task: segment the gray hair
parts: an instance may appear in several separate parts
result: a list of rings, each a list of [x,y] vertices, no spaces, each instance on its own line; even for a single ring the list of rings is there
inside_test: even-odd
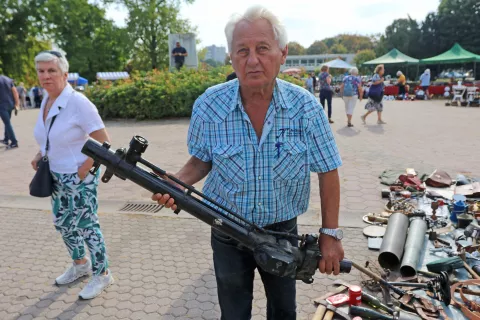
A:
[[[260,19],[264,19],[268,21],[272,26],[275,37],[275,40],[277,40],[280,48],[283,49],[285,48],[288,42],[288,38],[287,33],[285,27],[281,22],[277,16],[267,9],[261,6],[257,5],[249,8],[247,10],[243,15],[237,14],[232,15],[225,28],[225,33],[227,40],[229,52],[232,52],[233,33],[236,26],[239,22],[243,21],[247,21],[252,22]]]
[[[51,53],[47,52],[41,52],[35,57],[34,61],[36,66],[38,62],[46,62],[55,61],[57,65],[62,72],[63,73],[68,73],[69,69],[69,64],[67,60],[63,54],[59,57]]]
[[[351,75],[358,75],[359,71],[358,68],[354,67],[350,69],[349,72]]]
[[[400,71],[398,71],[396,75],[399,76],[403,75],[404,74]]]

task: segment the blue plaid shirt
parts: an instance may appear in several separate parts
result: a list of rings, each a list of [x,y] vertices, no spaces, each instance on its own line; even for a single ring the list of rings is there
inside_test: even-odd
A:
[[[272,101],[266,115],[262,135],[259,140],[241,102],[239,90],[239,83],[237,79],[210,88],[195,101],[188,134],[188,148],[191,155],[205,162],[212,162],[212,168],[204,185],[203,192],[217,202],[230,210],[259,225],[264,226],[291,219],[305,212],[308,207],[310,192],[310,172],[327,172],[338,168],[342,162],[335,141],[325,114],[317,99],[306,90],[290,83],[277,79]]]

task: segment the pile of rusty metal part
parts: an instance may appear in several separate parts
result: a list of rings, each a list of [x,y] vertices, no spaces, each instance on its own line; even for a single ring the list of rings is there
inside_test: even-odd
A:
[[[480,181],[460,174],[454,180],[444,171],[436,170],[429,174],[418,177],[414,169],[408,169],[390,182],[389,189],[382,190],[381,196],[387,201],[381,213],[369,213],[363,217],[364,222],[370,225],[364,229],[364,234],[368,239],[368,247],[372,250],[378,250],[378,260],[361,265],[354,262],[353,266],[361,272],[363,281],[360,286],[355,286],[339,281],[335,282],[340,288],[314,300],[318,305],[315,320],[326,319],[412,319],[471,319],[480,320],[480,209]],[[352,292],[360,291],[360,302]],[[348,296],[340,293],[348,290]],[[376,297],[383,294],[383,300]]]

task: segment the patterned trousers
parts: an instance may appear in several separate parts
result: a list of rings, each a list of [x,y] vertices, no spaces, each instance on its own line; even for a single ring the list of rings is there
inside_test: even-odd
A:
[[[52,172],[54,183],[54,190],[51,198],[54,226],[61,234],[69,253],[73,260],[79,260],[85,257],[86,253],[85,248],[85,242],[90,252],[92,264],[92,270],[94,275],[99,275],[108,269],[108,260],[103,236],[100,229],[97,212],[98,205],[97,196],[97,189],[100,170],[95,175],[89,174],[82,182],[77,173],[69,174],[61,174]]]

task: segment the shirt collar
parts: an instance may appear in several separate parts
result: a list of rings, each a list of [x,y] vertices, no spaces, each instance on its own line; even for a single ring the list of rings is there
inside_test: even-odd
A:
[[[52,106],[47,117],[47,119],[51,118],[54,116],[59,114],[61,108],[65,109],[68,105],[68,101],[73,93],[75,92],[71,85],[67,83],[65,87],[55,101]],[[42,107],[42,111],[44,110],[46,102],[48,99],[48,94],[47,92],[44,100],[45,102]]]
[[[292,105],[291,103],[287,103],[284,97],[285,87],[286,83],[282,80],[276,78],[276,81],[272,98],[274,104],[277,111],[279,108],[286,109],[290,109]],[[232,100],[229,111],[230,114],[235,108],[240,108],[241,99],[240,90],[239,91],[240,85],[237,79],[235,85],[233,95],[236,98]]]

